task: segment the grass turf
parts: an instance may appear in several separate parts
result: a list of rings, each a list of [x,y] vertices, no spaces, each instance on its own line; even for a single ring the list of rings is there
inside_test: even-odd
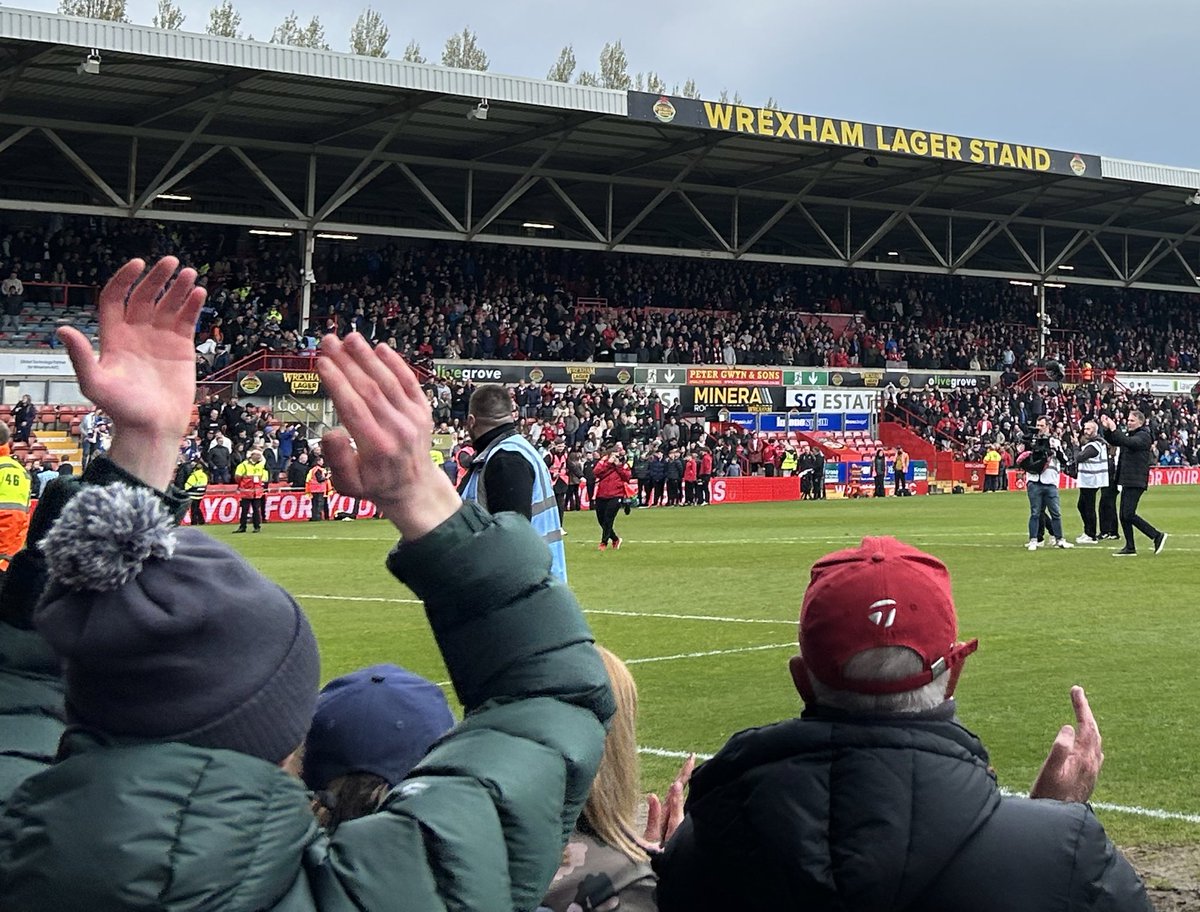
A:
[[[1185,820],[1100,808],[1101,818],[1118,843],[1200,844],[1200,797],[1195,792],[1200,736],[1191,705],[1200,686],[1190,607],[1200,581],[1200,489],[1155,487],[1143,500],[1143,514],[1172,537],[1159,557],[1144,538],[1135,559],[1113,560],[1110,544],[1026,552],[1027,501],[1022,493],[897,499],[639,510],[616,521],[625,543],[619,552],[597,552],[598,528],[591,513],[567,515],[569,578],[599,640],[630,662],[640,690],[639,741],[655,751],[642,757],[645,787],[664,789],[680,762],[672,752],[715,752],[732,732],[794,715],[800,707],[786,668],[809,566],[818,556],[872,534],[892,534],[941,557],[951,569],[962,637],[980,637],[980,649],[967,663],[959,688],[959,717],[987,744],[1002,787],[1027,790],[1059,726],[1073,721],[1068,688],[1084,684],[1103,732],[1106,759],[1095,802],[1198,816]],[[395,662],[440,682],[447,678],[418,604],[383,568],[383,557],[394,540],[390,524],[377,522],[268,524],[261,535],[228,539],[264,572],[296,595],[311,617],[322,646],[325,679],[375,662]],[[1081,530],[1072,492],[1064,497],[1065,528],[1071,541]],[[232,527],[209,527],[213,535],[225,539]]]

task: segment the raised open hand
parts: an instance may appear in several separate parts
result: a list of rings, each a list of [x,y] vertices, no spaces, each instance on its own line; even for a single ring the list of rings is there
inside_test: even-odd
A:
[[[101,291],[99,306],[100,356],[95,355],[87,338],[73,327],[61,327],[57,334],[66,346],[84,395],[112,417],[117,434],[128,430],[149,431],[179,438],[185,433],[195,397],[195,325],[207,292],[195,286],[196,272],[189,268],[177,272],[180,263],[173,257],[164,257],[147,273],[142,259],[128,261]]]
[[[1075,802],[1086,802],[1092,794],[1104,759],[1100,733],[1083,688],[1075,685],[1070,691],[1078,728],[1065,724],[1060,730],[1030,792],[1031,798],[1046,798]]]
[[[647,820],[642,841],[643,847],[650,851],[661,851],[684,819],[685,791],[695,766],[696,758],[693,752],[685,761],[668,791],[665,803],[652,793],[647,796]]]
[[[100,353],[98,359],[85,335],[71,327],[61,327],[57,334],[66,346],[83,394],[110,415],[115,429],[109,455],[112,461],[154,487],[166,488],[173,474],[180,438],[185,434],[195,397],[194,327],[207,292],[195,286],[196,272],[190,268],[177,271],[180,263],[173,257],[164,257],[147,273],[143,259],[129,260],[102,290],[99,305]]]
[[[340,493],[372,500],[407,540],[417,539],[439,525],[461,508],[461,501],[444,472],[438,470],[431,461],[432,421],[430,404],[410,368],[400,355],[384,344],[373,349],[357,332],[340,341],[334,334],[322,338],[318,371],[346,430],[338,429],[323,436],[322,451],[335,475]]]

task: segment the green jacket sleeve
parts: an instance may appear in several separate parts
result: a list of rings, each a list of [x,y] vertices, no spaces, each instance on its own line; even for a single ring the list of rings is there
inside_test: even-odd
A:
[[[400,545],[388,556],[388,568],[423,600],[432,628],[466,712],[465,720],[442,739],[402,784],[391,793],[380,812],[340,826],[332,840],[310,847],[308,859],[316,903],[320,909],[505,910],[535,908],[557,869],[562,850],[588,792],[603,750],[606,723],[615,709],[607,677],[588,628],[570,590],[552,580],[548,550],[527,521],[510,513],[494,518],[472,503],[419,541]]]

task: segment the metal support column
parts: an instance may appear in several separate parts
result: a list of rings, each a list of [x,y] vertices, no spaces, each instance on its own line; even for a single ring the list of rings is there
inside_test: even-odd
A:
[[[1034,288],[1038,303],[1038,353],[1039,365],[1045,358],[1046,340],[1049,334],[1048,320],[1045,308],[1045,300],[1046,296],[1045,285],[1043,281],[1035,282]]]
[[[302,254],[302,274],[300,320],[300,329],[302,333],[306,330],[309,324],[311,315],[311,301],[312,289],[315,279],[313,268],[313,259],[315,239],[314,231],[310,228],[306,228],[301,232]]]

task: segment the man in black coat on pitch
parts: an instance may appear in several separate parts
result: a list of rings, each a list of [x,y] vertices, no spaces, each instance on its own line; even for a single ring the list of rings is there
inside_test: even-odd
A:
[[[1120,498],[1119,517],[1125,541],[1124,548],[1113,553],[1114,557],[1136,556],[1137,552],[1133,532],[1135,528],[1152,541],[1155,555],[1162,552],[1169,534],[1157,529],[1137,514],[1140,499],[1147,489],[1150,468],[1153,460],[1152,437],[1142,412],[1136,409],[1128,411],[1126,432],[1122,433],[1111,416],[1103,414],[1100,419],[1106,441],[1120,450],[1117,471],[1117,482],[1121,492]]]

